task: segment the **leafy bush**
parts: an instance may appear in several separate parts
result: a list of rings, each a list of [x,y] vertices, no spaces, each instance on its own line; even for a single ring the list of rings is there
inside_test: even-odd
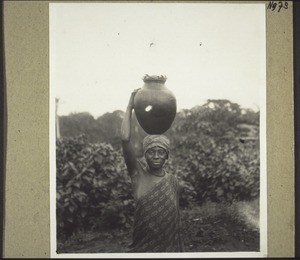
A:
[[[74,232],[81,230],[118,228],[119,227],[127,228],[131,226],[133,211],[133,201],[130,180],[126,171],[122,156],[119,151],[115,151],[110,145],[105,143],[95,144],[87,143],[85,136],[82,135],[76,138],[65,138],[57,141],[57,220],[58,236],[70,236]]]
[[[180,173],[179,173],[186,182],[192,184],[196,193],[195,198],[199,205],[208,200],[216,202],[227,201],[231,202],[234,200],[250,200],[258,197],[259,193],[259,161],[258,156],[254,158],[256,149],[253,147],[256,145],[251,142],[244,144],[237,143],[220,145],[214,148],[213,151],[205,151],[198,143],[194,147],[194,152],[188,154],[184,170]],[[248,160],[242,160],[246,158]]]
[[[229,202],[256,199],[259,195],[259,175],[260,171],[259,156],[259,145],[258,118],[257,114],[248,110],[242,111],[238,105],[225,100],[210,100],[207,104],[184,111],[177,118],[172,128],[168,133],[174,148],[173,151],[173,161],[179,166],[172,166],[177,169],[176,173],[186,188],[185,195],[187,199],[181,198],[181,206],[188,206],[194,202],[199,205],[207,201],[218,202]],[[252,124],[255,120],[256,124]]]

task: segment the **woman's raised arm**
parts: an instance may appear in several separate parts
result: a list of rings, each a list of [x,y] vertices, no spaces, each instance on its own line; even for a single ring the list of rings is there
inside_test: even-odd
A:
[[[135,152],[131,143],[131,127],[132,111],[134,108],[133,104],[134,102],[134,97],[137,92],[140,89],[137,89],[132,92],[125,114],[121,127],[121,136],[123,152],[124,157],[127,168],[130,175],[132,175],[132,174],[137,167],[137,161]]]

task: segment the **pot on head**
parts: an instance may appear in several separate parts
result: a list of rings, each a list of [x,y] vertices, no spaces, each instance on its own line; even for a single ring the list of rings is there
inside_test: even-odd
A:
[[[165,85],[167,78],[164,76],[152,76],[146,75],[143,79],[144,83],[143,87],[136,93],[134,100],[134,108],[137,119],[140,125],[146,133],[151,134],[161,134],[168,130],[172,124],[176,115],[177,104],[176,103],[176,99],[174,95]]]

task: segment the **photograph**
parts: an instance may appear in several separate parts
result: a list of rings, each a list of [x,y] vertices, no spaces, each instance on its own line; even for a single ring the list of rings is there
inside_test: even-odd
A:
[[[266,85],[266,4],[262,2],[251,3],[149,2],[128,2],[72,3],[49,3],[50,147],[50,204],[51,258],[90,258],[113,257],[127,258],[144,257],[267,257]]]

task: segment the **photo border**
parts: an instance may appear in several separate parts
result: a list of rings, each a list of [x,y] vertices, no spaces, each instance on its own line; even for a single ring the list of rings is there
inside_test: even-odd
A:
[[[167,257],[178,258],[184,257],[187,258],[195,258],[199,257],[212,258],[224,257],[228,258],[247,257],[266,257],[267,255],[267,199],[267,168],[266,155],[267,151],[266,144],[266,76],[264,80],[264,87],[261,87],[259,91],[260,101],[260,125],[259,129],[260,137],[260,192],[259,203],[260,241],[260,251],[258,252],[251,251],[233,252],[194,252],[172,253],[62,253],[56,254],[57,240],[57,235],[56,230],[57,226],[56,217],[56,155],[56,130],[55,123],[56,121],[55,114],[56,105],[55,100],[56,96],[55,91],[55,87],[52,82],[56,82],[55,73],[51,73],[51,72],[55,71],[55,57],[50,55],[50,131],[50,188],[50,203],[51,207],[50,211],[51,217],[51,257],[56,258],[137,258],[141,257],[146,258],[169,258]],[[49,19],[50,51],[51,54],[51,46],[55,46],[55,39],[54,32],[50,30],[57,26],[55,17],[55,12],[51,9],[51,5],[57,6],[57,3],[50,3],[49,10]],[[263,53],[264,60],[266,66],[266,49]],[[250,3],[236,3],[231,2],[225,4],[252,4]],[[266,32],[266,15],[264,18],[264,29]],[[206,3],[198,2],[199,5],[204,4],[217,4],[215,3]],[[266,44],[266,33],[263,39],[264,44]],[[263,3],[254,3],[262,6],[266,5]],[[87,3],[85,4],[96,4],[97,2]],[[110,2],[105,2],[104,4],[110,4]],[[192,2],[184,2],[188,4]],[[66,4],[72,4],[72,2]],[[174,3],[170,1],[169,3]]]

